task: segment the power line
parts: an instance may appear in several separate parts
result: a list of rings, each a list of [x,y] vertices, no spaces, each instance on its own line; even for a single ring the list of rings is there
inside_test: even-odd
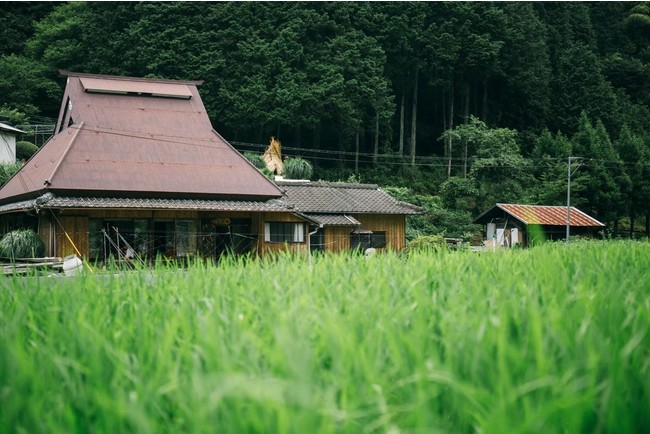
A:
[[[211,138],[157,134],[153,136],[145,136],[146,133],[103,127],[92,128],[88,127],[82,127],[85,131],[101,133],[124,137],[203,148],[213,148],[219,141]],[[464,166],[466,162],[470,164],[493,160],[493,158],[464,157],[428,156],[415,156],[416,163],[412,164],[396,154],[377,154],[376,158],[381,159],[381,164],[394,166],[443,167],[459,168]],[[315,160],[354,163],[357,157],[367,159],[375,159],[375,153],[358,153],[349,151],[313,149],[283,146],[283,150],[292,152],[284,154],[287,156],[302,157],[304,153],[310,153],[323,154],[324,156],[309,155],[309,158]],[[565,161],[565,157],[543,157],[537,158],[521,157],[525,162],[530,163],[525,166],[517,166],[510,164],[489,165],[490,168],[510,168],[515,169],[538,168],[545,168],[547,164],[535,164],[542,163]],[[609,168],[621,165],[635,165],[639,162],[629,162],[618,160],[592,159],[588,161],[609,164]],[[253,147],[259,149],[265,149],[268,145],[235,141],[230,142],[223,139],[226,143],[234,147]],[[360,159],[360,163],[372,163],[374,162]],[[205,146],[195,142],[205,142]],[[247,151],[260,154],[264,152]],[[74,125],[68,128],[80,128]],[[189,141],[183,141],[177,139],[185,139]]]

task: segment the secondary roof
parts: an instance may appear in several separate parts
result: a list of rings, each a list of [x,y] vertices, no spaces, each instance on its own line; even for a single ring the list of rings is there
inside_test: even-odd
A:
[[[421,213],[422,209],[418,207],[395,199],[376,185],[370,184],[363,184],[299,181],[275,181],[285,194],[283,201],[288,207],[305,214],[317,222],[325,226],[357,226],[361,223],[352,216],[356,214],[381,214],[412,215]]]
[[[202,82],[146,79],[83,74],[61,71],[68,77],[55,134],[0,191],[0,203],[39,196],[47,192],[68,196],[104,196],[262,200],[281,196],[280,190],[257,170],[213,129],[196,87]]]
[[[475,219],[474,222],[482,224],[490,222],[494,218],[500,216],[504,212],[527,225],[534,224],[552,226],[566,226],[567,222],[567,207],[563,206],[549,206],[531,205],[505,204],[497,203],[494,207],[488,210]],[[570,207],[570,226],[581,227],[604,227],[604,224],[574,207]]]

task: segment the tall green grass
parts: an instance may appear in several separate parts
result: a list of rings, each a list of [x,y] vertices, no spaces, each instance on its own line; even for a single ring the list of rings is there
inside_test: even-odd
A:
[[[316,257],[310,265],[306,259],[283,257],[260,261],[235,260],[212,267],[198,264],[182,272],[170,268],[111,275],[91,274],[74,278],[5,278],[0,293],[0,432],[13,433],[526,433],[650,433],[650,245],[637,243],[577,243],[569,245],[550,244],[527,250],[476,254],[465,252],[415,254],[405,258],[385,254],[369,258],[337,256]]]

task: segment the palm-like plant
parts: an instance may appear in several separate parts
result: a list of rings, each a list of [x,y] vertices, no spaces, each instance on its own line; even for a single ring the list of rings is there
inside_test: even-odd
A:
[[[313,168],[312,164],[308,161],[304,159],[299,157],[289,158],[284,162],[284,176],[289,179],[310,179],[313,174]]]

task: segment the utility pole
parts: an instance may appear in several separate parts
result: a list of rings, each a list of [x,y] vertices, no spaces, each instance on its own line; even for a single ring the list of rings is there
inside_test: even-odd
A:
[[[583,164],[579,164],[572,173],[571,168],[571,161],[574,160],[583,159],[580,157],[574,157],[568,156],[567,175],[567,202],[566,211],[567,215],[566,220],[566,242],[568,243],[570,239],[570,206],[571,184],[571,175]]]
[[[570,198],[571,176],[571,161],[572,157],[568,156],[567,175],[568,180],[567,185],[567,203],[566,232],[566,241],[568,244],[570,237]]]

